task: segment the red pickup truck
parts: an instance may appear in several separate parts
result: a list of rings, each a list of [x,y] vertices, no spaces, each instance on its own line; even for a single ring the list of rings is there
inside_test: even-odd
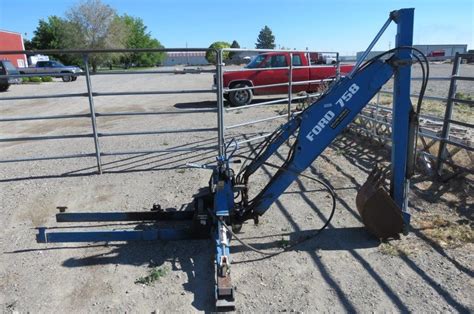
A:
[[[270,52],[257,55],[245,68],[235,71],[230,70],[224,73],[223,78],[224,88],[236,88],[248,86],[254,86],[267,85],[281,83],[288,83],[288,67],[290,56],[290,52]],[[336,76],[336,65],[312,65],[311,59],[309,53],[301,52],[294,52],[292,61],[293,65],[292,78],[292,82],[318,80],[332,78]],[[250,90],[229,91],[223,96],[235,106],[240,106],[250,104],[252,100],[253,95],[283,94],[288,92],[288,86],[276,86],[272,87],[258,88]],[[306,83],[299,85],[293,85],[292,89],[293,93],[304,92],[317,92],[321,82],[314,83]],[[340,70],[342,75],[350,72],[354,66],[350,65],[341,65]]]

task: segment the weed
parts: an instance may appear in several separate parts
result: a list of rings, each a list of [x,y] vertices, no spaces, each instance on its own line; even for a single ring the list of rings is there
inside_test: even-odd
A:
[[[23,83],[26,83],[30,81],[30,77],[23,77],[22,80]]]
[[[180,174],[184,174],[186,170],[187,169],[181,168],[179,169],[177,169],[176,172]]]
[[[421,231],[429,238],[443,248],[452,248],[461,246],[466,243],[474,243],[474,230],[469,224],[459,224],[445,219],[439,216],[426,217],[422,222],[419,223]]]
[[[148,275],[143,277],[139,277],[135,282],[135,284],[143,284],[149,286],[153,284],[156,281],[160,280],[160,278],[164,277],[168,272],[167,268],[153,267],[155,268],[151,269]]]
[[[472,96],[468,93],[457,92],[455,95],[455,98],[462,100],[474,100],[474,96]]]
[[[42,82],[52,82],[53,80],[54,79],[50,76],[45,76],[41,78]]]
[[[243,111],[241,110],[237,110],[233,113],[237,114],[241,114]]]
[[[165,141],[165,142],[162,143],[163,146],[168,146],[169,144],[169,143]]]
[[[290,243],[290,241],[284,237],[282,237],[278,242],[278,246],[281,248],[285,248],[289,247]]]

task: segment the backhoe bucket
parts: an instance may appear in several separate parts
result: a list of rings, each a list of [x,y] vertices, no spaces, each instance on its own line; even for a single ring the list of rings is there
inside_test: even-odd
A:
[[[377,167],[369,174],[368,179],[362,186],[356,197],[356,203],[358,211],[366,228],[376,237],[384,239],[398,236],[398,234],[402,232],[404,223],[401,210],[395,203],[383,186],[383,182],[385,181],[386,171],[383,171]]]

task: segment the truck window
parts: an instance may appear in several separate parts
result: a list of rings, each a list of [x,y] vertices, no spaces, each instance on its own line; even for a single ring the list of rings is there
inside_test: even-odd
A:
[[[286,55],[274,55],[272,56],[270,61],[271,67],[287,67]]]
[[[292,65],[295,66],[302,66],[302,62],[301,57],[300,55],[293,55],[292,60]]]
[[[260,66],[261,62],[265,59],[265,55],[259,54],[261,55],[258,55],[254,58],[253,59],[245,68],[256,68]]]
[[[15,66],[9,61],[5,62],[4,61],[3,67],[4,65],[4,68],[10,72],[11,71],[15,71],[17,70]]]

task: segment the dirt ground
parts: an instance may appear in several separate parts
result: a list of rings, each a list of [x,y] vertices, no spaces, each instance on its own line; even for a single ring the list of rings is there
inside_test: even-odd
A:
[[[141,136],[101,137],[100,142],[102,152],[111,153],[141,150],[169,149],[175,151],[102,157],[104,174],[96,175],[95,158],[62,159],[0,164],[0,307],[3,312],[179,312],[212,311],[214,290],[213,241],[205,241],[37,244],[35,238],[39,226],[58,227],[54,219],[58,206],[66,206],[68,212],[113,211],[143,211],[158,203],[164,208],[183,209],[200,187],[207,186],[210,170],[188,168],[185,163],[211,163],[216,155],[216,132],[204,129],[216,128],[215,94],[186,94],[153,96],[107,96],[94,98],[97,112],[166,112],[159,115],[98,117],[98,131],[104,134],[114,132],[198,128],[204,130]],[[443,184],[418,175],[413,178],[409,204],[413,221],[411,232],[399,240],[383,243],[371,237],[363,227],[355,206],[355,196],[376,161],[386,161],[389,154],[385,148],[347,133],[340,136],[306,172],[324,181],[333,188],[337,196],[336,213],[328,228],[317,236],[278,256],[267,258],[249,250],[236,241],[232,241],[232,279],[236,287],[237,312],[396,312],[470,312],[474,310],[472,216],[473,185],[471,176],[462,174]],[[258,227],[249,222],[242,227],[241,239],[258,248],[273,253],[315,232],[325,221],[331,206],[330,197],[319,184],[302,177],[290,187],[261,219]],[[212,83],[212,74],[170,75],[94,76],[92,82],[95,91],[134,91],[209,88]],[[0,159],[7,159],[93,153],[94,141],[90,138],[0,143]],[[88,112],[87,97],[15,101],[0,101],[1,118],[34,115],[79,114]],[[46,135],[91,133],[89,118],[54,121],[1,122],[1,138]],[[0,97],[85,92],[85,80],[81,77],[73,83],[59,82],[14,86]],[[282,106],[267,106],[246,110],[237,110],[225,113],[226,126],[278,114]],[[271,131],[285,120],[281,119],[226,131],[226,138],[247,138]],[[253,191],[259,191],[274,172],[272,168],[262,168],[251,179]],[[92,229],[91,224],[79,224],[81,230],[102,230],[135,228],[131,225],[100,224]],[[138,279],[147,275],[151,269],[160,269],[162,276],[151,285],[135,283]],[[434,65],[435,73],[449,74],[450,65]],[[287,152],[286,147],[270,161],[281,162]],[[256,147],[243,145],[238,153],[249,154]]]

